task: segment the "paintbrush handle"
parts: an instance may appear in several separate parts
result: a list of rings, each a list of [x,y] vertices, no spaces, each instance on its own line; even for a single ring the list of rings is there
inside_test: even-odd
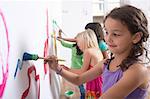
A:
[[[50,60],[51,60],[53,59],[48,59],[44,57],[38,57],[38,59]],[[60,61],[64,61],[66,60],[60,59],[57,60]]]

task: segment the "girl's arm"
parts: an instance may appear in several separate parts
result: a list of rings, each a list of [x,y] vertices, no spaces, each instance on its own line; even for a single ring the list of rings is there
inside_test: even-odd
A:
[[[60,39],[71,42],[76,42],[76,39],[72,38],[67,38],[57,37],[57,39]]]
[[[146,67],[139,65],[135,65],[133,66],[132,66],[127,70],[124,72],[122,78],[115,84],[109,89],[104,93],[102,95],[100,99],[125,99],[126,95],[127,96],[133,91],[137,88],[140,87],[142,88],[145,82],[146,86],[148,85],[148,74],[147,69],[144,68]]]
[[[61,45],[68,48],[72,48],[73,46],[74,45],[68,42],[66,42],[62,40],[60,40]]]
[[[56,58],[51,57],[47,58],[52,60],[53,61],[48,61],[49,67],[60,74],[60,75],[70,82],[77,85],[81,85],[81,84],[94,79],[100,75],[101,74],[102,74],[103,61],[99,62],[95,67],[96,68],[93,68],[79,75],[66,70],[58,66],[58,62]]]
[[[57,37],[57,38],[52,35],[50,36],[58,40],[59,42],[60,40],[61,45],[68,48],[72,48],[73,46],[74,45],[68,42],[65,42],[61,37]]]

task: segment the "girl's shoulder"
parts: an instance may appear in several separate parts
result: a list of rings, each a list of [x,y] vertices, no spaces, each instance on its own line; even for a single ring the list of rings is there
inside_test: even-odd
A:
[[[136,63],[134,64],[125,71],[124,73],[128,79],[129,78],[134,79],[136,85],[137,83],[139,86],[139,88],[146,89],[147,89],[147,88],[149,85],[150,77],[149,76],[150,72],[146,66],[143,65],[145,64]]]
[[[94,54],[98,55],[96,54],[102,55],[102,53],[100,49],[95,47],[94,48],[90,48],[87,50],[90,54],[94,55]]]
[[[91,56],[95,56],[100,55],[98,56],[102,57],[102,53],[99,48],[87,48],[86,50],[85,48],[84,54],[89,54]]]
[[[99,48],[93,47],[91,48],[84,49],[86,50],[83,52],[88,52],[92,53],[99,52],[101,50]]]
[[[135,63],[129,67],[129,70],[139,71],[143,72],[148,70],[146,66],[144,66],[144,64],[139,63]]]
[[[139,81],[143,82],[144,81],[148,81],[149,77],[149,72],[148,68],[144,66],[145,65],[140,63],[136,63],[132,65],[124,72],[125,75],[125,73],[130,76],[131,75],[136,76],[134,78],[138,80]]]

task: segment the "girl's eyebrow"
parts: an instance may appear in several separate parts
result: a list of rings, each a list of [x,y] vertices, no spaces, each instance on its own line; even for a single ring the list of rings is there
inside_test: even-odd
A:
[[[121,30],[116,29],[112,30],[116,32],[121,32]]]
[[[119,29],[111,29],[111,31],[116,32],[121,32],[121,30]],[[106,27],[105,29],[104,27],[104,31],[107,31]]]

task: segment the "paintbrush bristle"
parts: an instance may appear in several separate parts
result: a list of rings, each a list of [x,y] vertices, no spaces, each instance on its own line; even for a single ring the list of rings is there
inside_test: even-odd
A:
[[[32,60],[37,60],[39,58],[38,55],[34,54],[30,54],[26,52],[23,54],[23,61]]]

